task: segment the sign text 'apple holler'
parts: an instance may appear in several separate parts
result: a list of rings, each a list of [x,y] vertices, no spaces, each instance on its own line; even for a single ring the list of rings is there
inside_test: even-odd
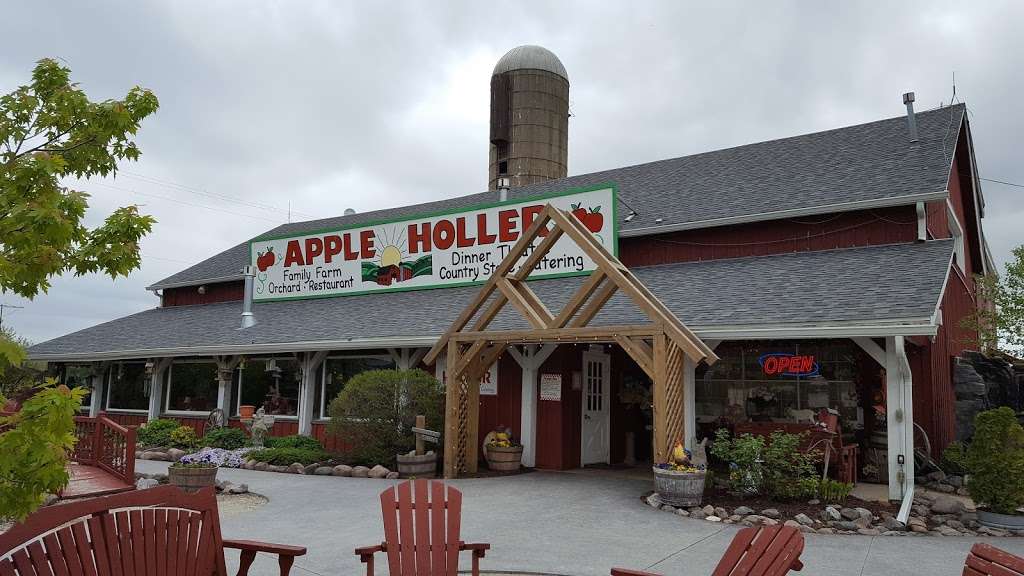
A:
[[[261,301],[350,295],[374,292],[449,287],[483,282],[488,278],[547,203],[571,213],[612,253],[616,253],[615,191],[610,185],[599,188],[521,201],[474,207],[452,212],[311,233],[303,235],[255,240],[250,243],[251,260],[256,270],[254,298]],[[590,258],[567,236],[563,236],[538,264],[530,278],[586,274],[596,268]]]

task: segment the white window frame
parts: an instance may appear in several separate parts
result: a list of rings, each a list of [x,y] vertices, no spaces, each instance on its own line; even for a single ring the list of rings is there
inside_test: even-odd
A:
[[[173,369],[175,364],[210,364],[217,368],[217,363],[213,360],[205,360],[198,358],[194,359],[173,360],[167,369],[164,396],[163,408],[161,414],[175,416],[208,416],[211,411],[171,410],[169,406],[170,394],[173,380],[172,375]]]
[[[955,258],[955,262],[962,274],[966,274],[966,260],[964,240],[964,232],[951,202],[948,198],[946,204],[950,233],[954,241]]]
[[[373,359],[390,361],[393,367],[397,367],[397,364],[392,356],[388,354],[360,354],[358,355],[340,355],[328,356],[321,364],[319,403],[319,416],[312,418],[316,422],[323,422],[329,420],[329,417],[324,416],[325,412],[326,403],[325,399],[326,395],[326,368],[327,362],[331,360],[360,359]]]
[[[88,386],[90,391],[90,402],[84,402],[78,407],[78,412],[87,414],[90,410],[91,404],[91,395],[95,393],[93,386],[92,378],[90,377],[88,382]],[[79,364],[71,363],[69,364],[64,364],[62,371],[62,375],[61,384],[68,385],[67,378],[67,372],[70,367],[84,367],[89,368],[89,364]]]
[[[112,363],[109,365],[105,378],[106,380],[104,406],[106,412],[134,414],[148,414],[148,408],[139,409],[117,408],[112,408],[110,404],[113,380],[113,372],[118,366],[128,364],[141,364],[145,365],[145,362],[120,361]]]
[[[235,407],[234,414],[238,414],[240,411],[242,391],[244,384],[244,377],[245,369],[242,367],[235,367],[239,373],[238,386],[238,393],[235,399]],[[258,361],[265,362],[271,360],[285,360],[299,362],[296,358],[285,356],[270,356],[266,357],[255,357],[246,359],[246,365],[250,361]],[[299,415],[288,415],[266,414],[277,419],[292,421],[298,421]],[[303,388],[300,381],[298,389],[297,409],[302,404]]]

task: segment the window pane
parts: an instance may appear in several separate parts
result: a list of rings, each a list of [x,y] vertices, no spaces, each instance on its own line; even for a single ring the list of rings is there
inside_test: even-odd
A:
[[[395,366],[393,361],[389,359],[373,358],[333,358],[325,361],[326,386],[326,393],[323,397],[323,411],[320,415],[321,419],[330,416],[327,412],[331,401],[339,394],[348,380],[363,371],[381,369],[393,369]],[[318,389],[318,399],[320,397]]]
[[[65,370],[63,383],[70,388],[81,387],[91,390],[91,370],[89,366],[77,365],[67,365]],[[91,391],[83,397],[80,410],[88,411],[91,403]]]
[[[241,405],[254,405],[257,409],[262,406],[267,414],[293,416],[297,413],[301,374],[296,361],[291,359],[276,359],[276,369],[268,371],[270,364],[269,360],[247,360],[241,375]]]
[[[109,401],[108,405],[110,409],[125,409],[146,410],[148,406],[148,397],[145,384],[146,372],[144,363],[119,363],[111,367],[109,381]]]
[[[216,408],[218,386],[217,381],[217,368],[215,363],[174,363],[170,369],[170,379],[166,410],[207,412]]]

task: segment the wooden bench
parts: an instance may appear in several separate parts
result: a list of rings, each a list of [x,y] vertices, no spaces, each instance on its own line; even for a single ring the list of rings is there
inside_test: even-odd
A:
[[[69,575],[123,576],[142,575],[167,576],[226,575],[224,551],[228,547],[240,550],[239,576],[246,575],[258,552],[278,554],[280,575],[287,576],[295,558],[306,553],[305,547],[268,544],[244,540],[222,540],[215,490],[211,487],[188,495],[172,485],[146,489],[43,508],[0,536],[0,576]]]
[[[712,576],[783,576],[792,571],[800,571],[804,566],[799,559],[804,547],[804,536],[794,527],[776,525],[744,528],[738,532],[713,572]],[[652,573],[617,568],[613,568],[610,576],[660,576]]]
[[[1024,558],[1019,557],[985,543],[977,543],[971,549],[966,559],[962,576],[1015,576],[1024,575]]]

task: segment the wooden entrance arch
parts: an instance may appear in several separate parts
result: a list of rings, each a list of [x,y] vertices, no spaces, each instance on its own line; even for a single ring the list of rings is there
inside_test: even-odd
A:
[[[661,302],[571,214],[547,204],[469,304],[423,359],[428,364],[434,364],[443,352],[447,353],[446,416],[444,476],[448,478],[476,472],[479,411],[479,386],[481,377],[509,346],[517,344],[595,342],[617,343],[646,372],[653,382],[654,456],[656,462],[665,462],[673,442],[682,436],[684,423],[682,378],[685,356],[695,363],[717,361],[718,357]],[[570,237],[597,266],[560,312],[552,313],[526,282],[530,274],[563,235]],[[613,326],[590,326],[591,322],[616,292],[624,293],[647,316],[647,323]],[[495,317],[509,302],[532,327],[525,330],[487,330]],[[532,252],[527,252],[544,230],[548,231]]]

